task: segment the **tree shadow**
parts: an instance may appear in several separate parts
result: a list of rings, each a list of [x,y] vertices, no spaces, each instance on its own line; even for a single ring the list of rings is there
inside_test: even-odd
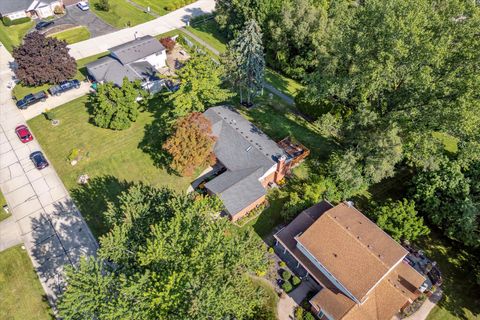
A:
[[[74,199],[79,209],[92,232],[97,239],[108,232],[109,228],[103,213],[108,209],[108,203],[117,203],[119,194],[131,187],[132,183],[124,181],[119,181],[116,177],[109,175],[106,176],[96,177],[92,179],[85,185],[79,186],[71,190],[70,193]]]

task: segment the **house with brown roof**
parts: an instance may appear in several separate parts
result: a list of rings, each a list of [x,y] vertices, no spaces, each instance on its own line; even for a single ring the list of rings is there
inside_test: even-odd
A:
[[[310,300],[312,309],[321,319],[338,320],[388,320],[401,310],[412,303],[420,294],[419,289],[425,281],[424,277],[403,260],[409,252],[366,217],[351,204],[347,202],[334,206],[324,201],[300,213],[290,224],[275,234],[277,250],[290,255],[322,289]]]

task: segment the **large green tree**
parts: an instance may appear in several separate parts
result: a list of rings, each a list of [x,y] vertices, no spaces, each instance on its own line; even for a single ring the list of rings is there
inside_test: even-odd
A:
[[[210,57],[204,54],[195,54],[186,62],[185,66],[178,70],[177,74],[181,81],[179,90],[175,92],[169,97],[172,104],[172,112],[175,117],[185,116],[192,112],[202,112],[209,107],[224,101],[233,96],[230,91],[222,87],[224,72],[224,68]]]
[[[250,104],[255,96],[259,94],[263,88],[264,81],[265,65],[264,52],[261,29],[255,20],[251,19],[246,22],[244,27],[235,39],[229,43],[224,61],[227,69],[227,77],[232,85],[237,86],[240,94],[240,99],[243,103],[243,96],[246,95],[246,102]]]
[[[254,319],[265,297],[265,292],[252,284],[251,275],[265,270],[264,244],[249,231],[237,230],[228,220],[215,218],[221,207],[218,199],[209,197],[194,198],[190,195],[179,195],[167,189],[157,189],[143,185],[135,185],[121,195],[117,205],[111,204],[106,214],[111,228],[110,232],[101,238],[98,257],[81,263],[76,270],[70,269],[68,273],[68,286],[58,305],[62,319],[158,319],[162,320],[205,319]]]
[[[132,122],[135,122],[140,112],[140,110],[146,101],[147,93],[141,87],[139,81],[131,82],[125,76],[121,88],[110,82],[98,85],[96,93],[91,96],[91,102],[94,123],[99,127],[120,130],[126,129],[130,127]],[[143,99],[138,100],[138,96]]]

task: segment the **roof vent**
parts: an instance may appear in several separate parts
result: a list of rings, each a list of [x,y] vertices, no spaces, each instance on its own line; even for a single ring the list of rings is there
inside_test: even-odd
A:
[[[378,254],[378,257],[381,259],[383,259],[383,255],[382,254]]]
[[[358,234],[357,239],[359,239],[360,241],[361,238]]]
[[[352,201],[346,201],[346,203],[348,206],[348,207],[352,208],[354,206],[354,202]]]
[[[370,250],[372,247],[372,245],[368,244],[367,246]]]
[[[339,256],[335,253],[333,253],[333,255],[335,258]]]
[[[334,219],[338,219],[338,217],[336,216],[334,216]]]
[[[347,228],[345,229],[350,230],[350,227],[348,226],[345,227]]]
[[[249,152],[252,148],[252,146],[248,146],[246,149],[246,152]]]

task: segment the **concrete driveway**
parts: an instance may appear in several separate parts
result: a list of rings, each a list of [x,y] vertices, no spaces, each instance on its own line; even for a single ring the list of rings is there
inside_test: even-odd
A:
[[[62,17],[55,20],[55,26],[66,24],[78,26],[84,26],[88,28],[90,32],[92,38],[107,34],[118,30],[106,23],[89,10],[85,11],[80,10],[76,5],[66,7],[66,14]]]

